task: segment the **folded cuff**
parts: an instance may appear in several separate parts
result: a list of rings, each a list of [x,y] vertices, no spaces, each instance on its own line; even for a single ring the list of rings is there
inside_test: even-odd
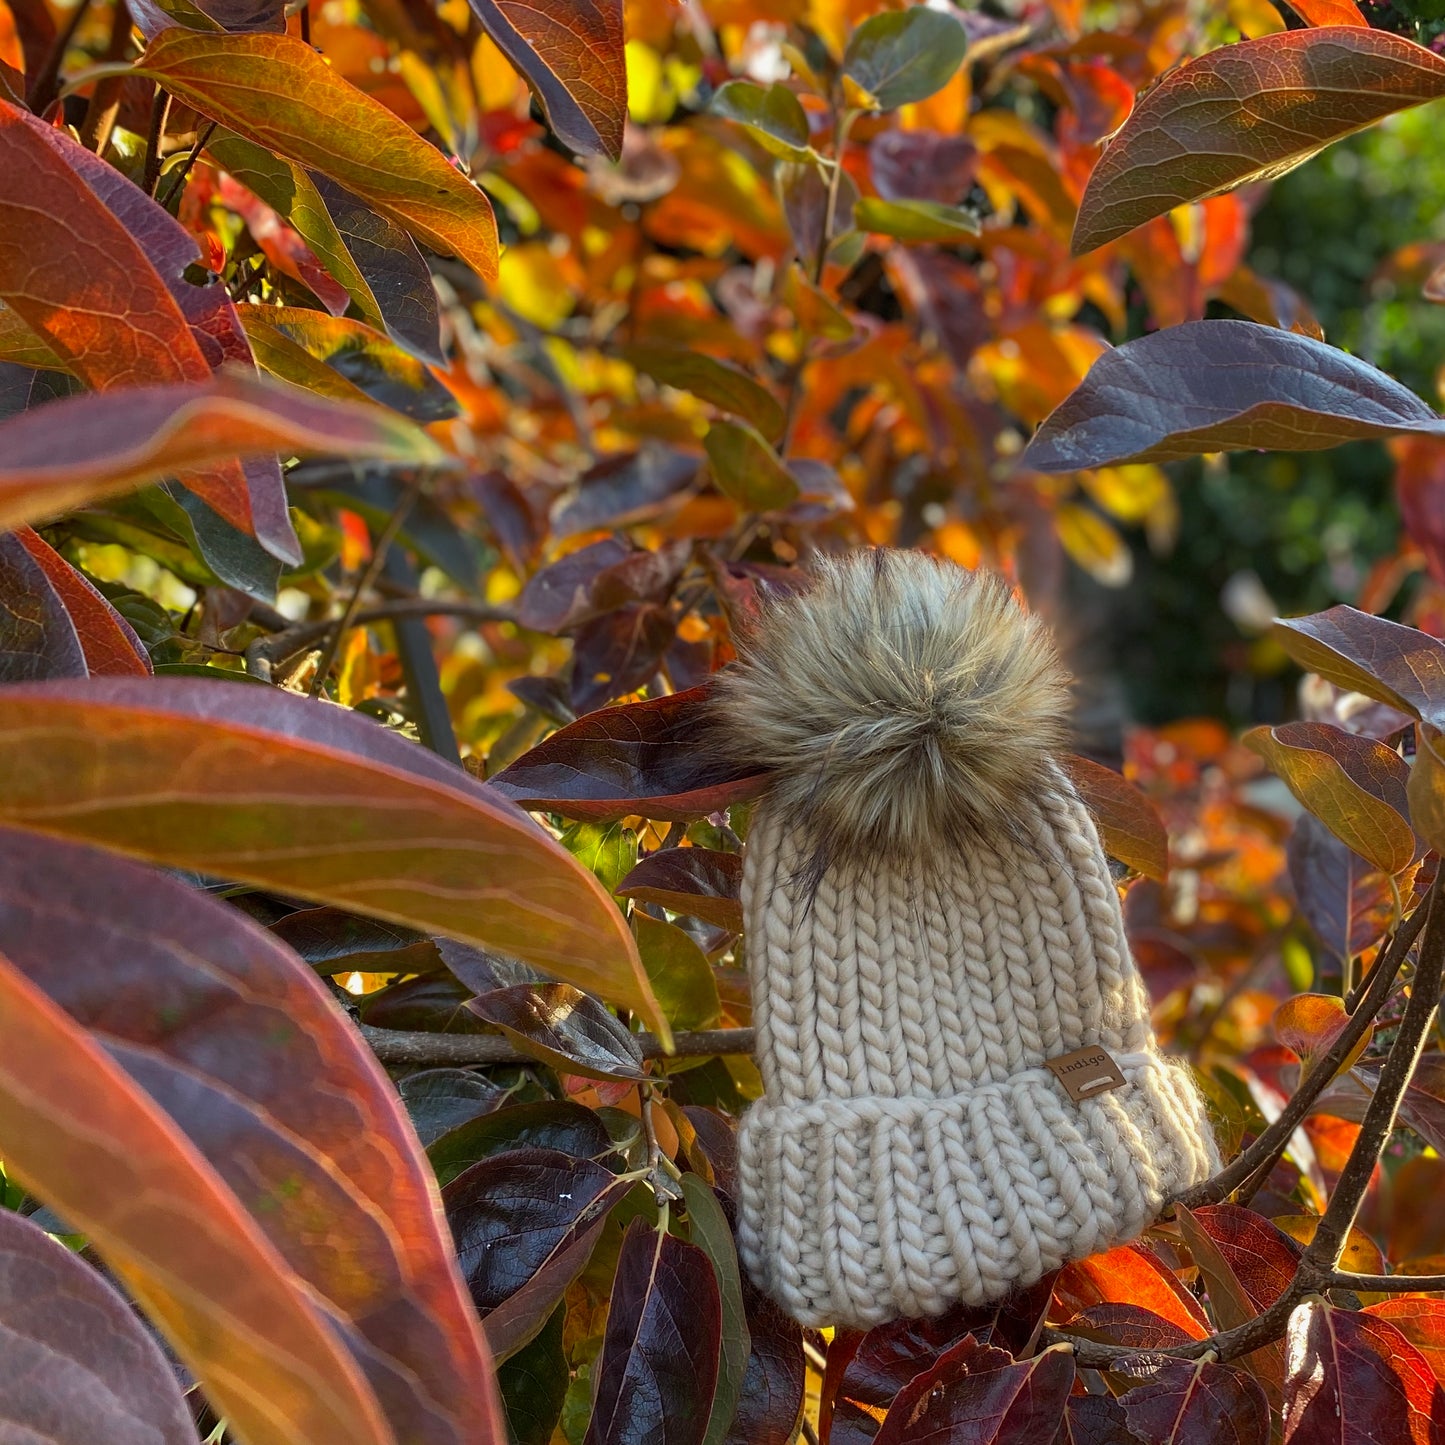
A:
[[[949,1097],[833,1099],[784,1106],[763,1100],[748,1110],[740,1129],[739,1254],[753,1279],[802,1324],[867,1328],[893,1318],[937,1315],[956,1303],[989,1305],[1062,1265],[1134,1238],[1153,1220],[1168,1197],[1208,1177],[1218,1166],[1217,1151],[1200,1096],[1184,1068],[1150,1051],[1116,1056],[1126,1085],[1075,1104],[1048,1069],[1038,1068]]]

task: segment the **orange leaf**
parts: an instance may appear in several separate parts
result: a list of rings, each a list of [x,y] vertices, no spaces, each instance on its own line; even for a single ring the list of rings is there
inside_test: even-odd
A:
[[[488,199],[433,146],[424,141],[389,109],[342,79],[314,49],[297,38],[279,35],[204,33],[169,28],[153,40],[137,64],[137,71],[150,76],[203,114],[256,143],[331,178],[436,249],[456,256],[489,282],[497,277],[498,246],[495,222]]]

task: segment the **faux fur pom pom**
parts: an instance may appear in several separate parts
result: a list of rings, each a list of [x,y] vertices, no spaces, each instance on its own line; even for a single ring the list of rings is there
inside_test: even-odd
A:
[[[816,562],[806,589],[768,603],[754,633],[739,640],[740,661],[717,678],[715,716],[721,747],[731,760],[771,770],[770,800],[817,837],[820,863],[860,850],[924,851],[1008,823],[1010,811],[1039,784],[1042,764],[1066,740],[1070,682],[1046,626],[1023,610],[1000,577],[968,571],[917,552],[883,549]]]

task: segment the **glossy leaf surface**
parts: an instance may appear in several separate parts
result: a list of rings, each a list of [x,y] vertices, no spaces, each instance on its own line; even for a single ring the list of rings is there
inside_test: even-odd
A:
[[[1350,440],[1409,432],[1445,433],[1445,422],[1406,388],[1362,361],[1308,337],[1244,321],[1195,321],[1138,338],[1102,355],[1079,386],[1042,424],[1021,458],[1024,465],[1040,471],[1061,472],[1126,462],[1165,461],[1209,452],[1261,448],[1301,451],[1332,447]]]
[[[631,870],[616,891],[621,896],[661,905],[671,911],[696,917],[732,931],[741,931],[743,919],[739,894],[742,876],[742,855],[699,848],[675,848],[654,853]]]
[[[522,985],[481,994],[466,1005],[473,1014],[498,1027],[519,1049],[560,1070],[588,1077],[641,1080],[645,1076],[640,1048],[631,1032],[596,1000],[567,984]]]
[[[1166,75],[1137,105],[1096,166],[1081,203],[1073,239],[1075,253],[1087,252],[1182,204],[1212,196],[1247,182],[1280,176],[1326,146],[1394,112],[1445,95],[1445,60],[1408,40],[1368,28],[1334,27],[1281,33],[1222,47]]]

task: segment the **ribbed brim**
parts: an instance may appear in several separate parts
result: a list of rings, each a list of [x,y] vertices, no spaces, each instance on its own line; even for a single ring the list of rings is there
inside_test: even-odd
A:
[[[807,1325],[867,1328],[894,1318],[938,1315],[955,1303],[989,1305],[1065,1263],[1137,1237],[1170,1195],[1208,1176],[1219,1165],[1211,1129],[1197,1091],[1184,1068],[1150,1051],[1116,1057],[1127,1085],[1076,1104],[1049,1070],[1037,1068],[948,1097],[826,1098],[799,1104],[757,1103],[741,1122],[739,1251],[751,1276],[796,1319]]]

